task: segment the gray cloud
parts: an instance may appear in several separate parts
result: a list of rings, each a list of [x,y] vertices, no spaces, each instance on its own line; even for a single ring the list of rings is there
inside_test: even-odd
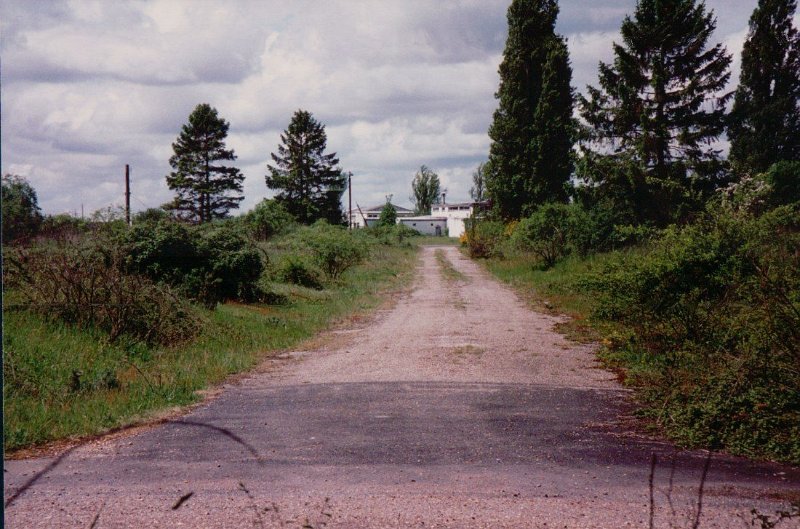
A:
[[[270,1],[157,0],[142,2],[0,0],[3,63],[2,172],[16,172],[30,178],[47,213],[89,211],[122,202],[124,164],[132,164],[134,209],[152,208],[171,198],[165,183],[171,146],[194,106],[204,101],[216,107],[231,124],[228,144],[239,154],[238,165],[246,175],[244,211],[269,194],[263,181],[267,162],[294,110],[307,109],[327,125],[329,150],[338,152],[343,167],[354,172],[354,198],[363,206],[378,204],[390,192],[400,204],[407,202],[412,176],[423,162],[439,172],[452,200],[466,200],[472,171],[488,155],[488,128],[496,105],[497,71],[505,41],[507,0],[406,1]],[[562,1],[557,30],[569,39],[576,89],[596,83],[597,61],[609,60],[623,15],[632,11],[635,0]],[[708,0],[720,19],[716,38],[729,42],[729,51],[738,53],[754,1]]]

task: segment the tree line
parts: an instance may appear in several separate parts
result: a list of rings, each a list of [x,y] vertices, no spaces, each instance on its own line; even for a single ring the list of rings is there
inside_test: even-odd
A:
[[[792,22],[797,0],[760,0],[750,19],[748,35],[742,53],[740,83],[734,92],[722,93],[730,78],[731,56],[722,44],[711,42],[716,23],[713,12],[698,0],[639,0],[632,15],[625,16],[621,26],[621,42],[613,44],[614,62],[599,64],[599,86],[587,86],[586,95],[576,95],[571,85],[572,72],[565,38],[554,31],[559,8],[556,0],[514,0],[508,10],[508,36],[499,73],[498,106],[488,133],[492,141],[488,161],[474,175],[473,197],[490,198],[495,215],[507,221],[528,216],[545,203],[576,201],[589,209],[600,208],[612,212],[616,223],[660,227],[686,221],[701,209],[714,191],[745,176],[763,172],[778,161],[800,161],[800,40]],[[726,160],[718,142],[725,132],[730,142],[730,153]]]
[[[227,217],[231,209],[237,208],[243,199],[243,176],[239,169],[226,163],[236,159],[234,151],[224,146],[230,124],[218,115],[218,111],[204,102],[195,108],[172,146],[174,153],[169,162],[173,170],[166,178],[168,187],[176,193],[175,199],[162,207],[185,220],[201,223]],[[267,165],[266,186],[278,192],[274,200],[300,222],[309,224],[321,218],[337,225],[342,222],[341,197],[346,189],[346,179],[335,153],[326,153],[327,139],[324,126],[305,110],[297,110],[283,133],[276,153],[271,154],[272,163]]]

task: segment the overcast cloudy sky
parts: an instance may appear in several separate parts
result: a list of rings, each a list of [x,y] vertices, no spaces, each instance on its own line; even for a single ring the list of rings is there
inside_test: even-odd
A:
[[[2,172],[26,176],[35,188],[44,213],[86,213],[123,202],[125,163],[132,166],[132,209],[156,207],[172,198],[165,181],[172,144],[196,104],[208,102],[231,124],[228,141],[246,178],[243,212],[269,194],[264,181],[267,161],[296,108],[308,110],[327,127],[329,151],[337,151],[344,169],[353,172],[353,197],[362,207],[382,203],[386,194],[393,193],[395,203],[407,205],[411,178],[422,163],[439,172],[450,201],[467,199],[473,169],[488,156],[487,130],[496,105],[497,71],[505,41],[507,0],[425,0],[340,1],[194,0],[117,1],[0,0],[2,70]],[[568,38],[577,90],[596,83],[597,61],[608,60],[624,14],[632,12],[636,0],[562,0],[557,30]],[[706,0],[719,19],[716,36],[734,56],[734,81],[738,78],[739,55],[755,0]]]

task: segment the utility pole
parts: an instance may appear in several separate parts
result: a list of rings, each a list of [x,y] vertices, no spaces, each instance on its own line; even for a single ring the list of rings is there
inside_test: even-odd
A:
[[[352,172],[348,172],[348,193],[349,197],[348,220],[348,229],[352,229],[353,225],[352,216],[353,216],[352,209]]]
[[[130,210],[130,169],[129,164],[125,164],[125,205],[126,223],[129,227],[131,225]]]

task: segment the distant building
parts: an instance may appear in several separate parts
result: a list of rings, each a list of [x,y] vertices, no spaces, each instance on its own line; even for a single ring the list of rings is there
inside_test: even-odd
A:
[[[417,231],[424,235],[445,236],[448,234],[447,229],[448,221],[447,217],[429,215],[427,216],[420,216],[398,217],[398,223]]]
[[[380,205],[367,208],[355,208],[349,212],[349,218],[352,226],[362,228],[366,226],[371,227],[377,224],[381,213],[386,204],[385,203]],[[414,215],[414,211],[403,207],[392,204],[396,210],[398,220],[405,217],[409,217]]]
[[[442,203],[433,205],[431,216],[438,218],[446,218],[447,222],[447,234],[451,237],[460,237],[465,231],[465,220],[469,218],[475,210],[484,210],[488,208],[488,202],[464,202],[462,203]]]

